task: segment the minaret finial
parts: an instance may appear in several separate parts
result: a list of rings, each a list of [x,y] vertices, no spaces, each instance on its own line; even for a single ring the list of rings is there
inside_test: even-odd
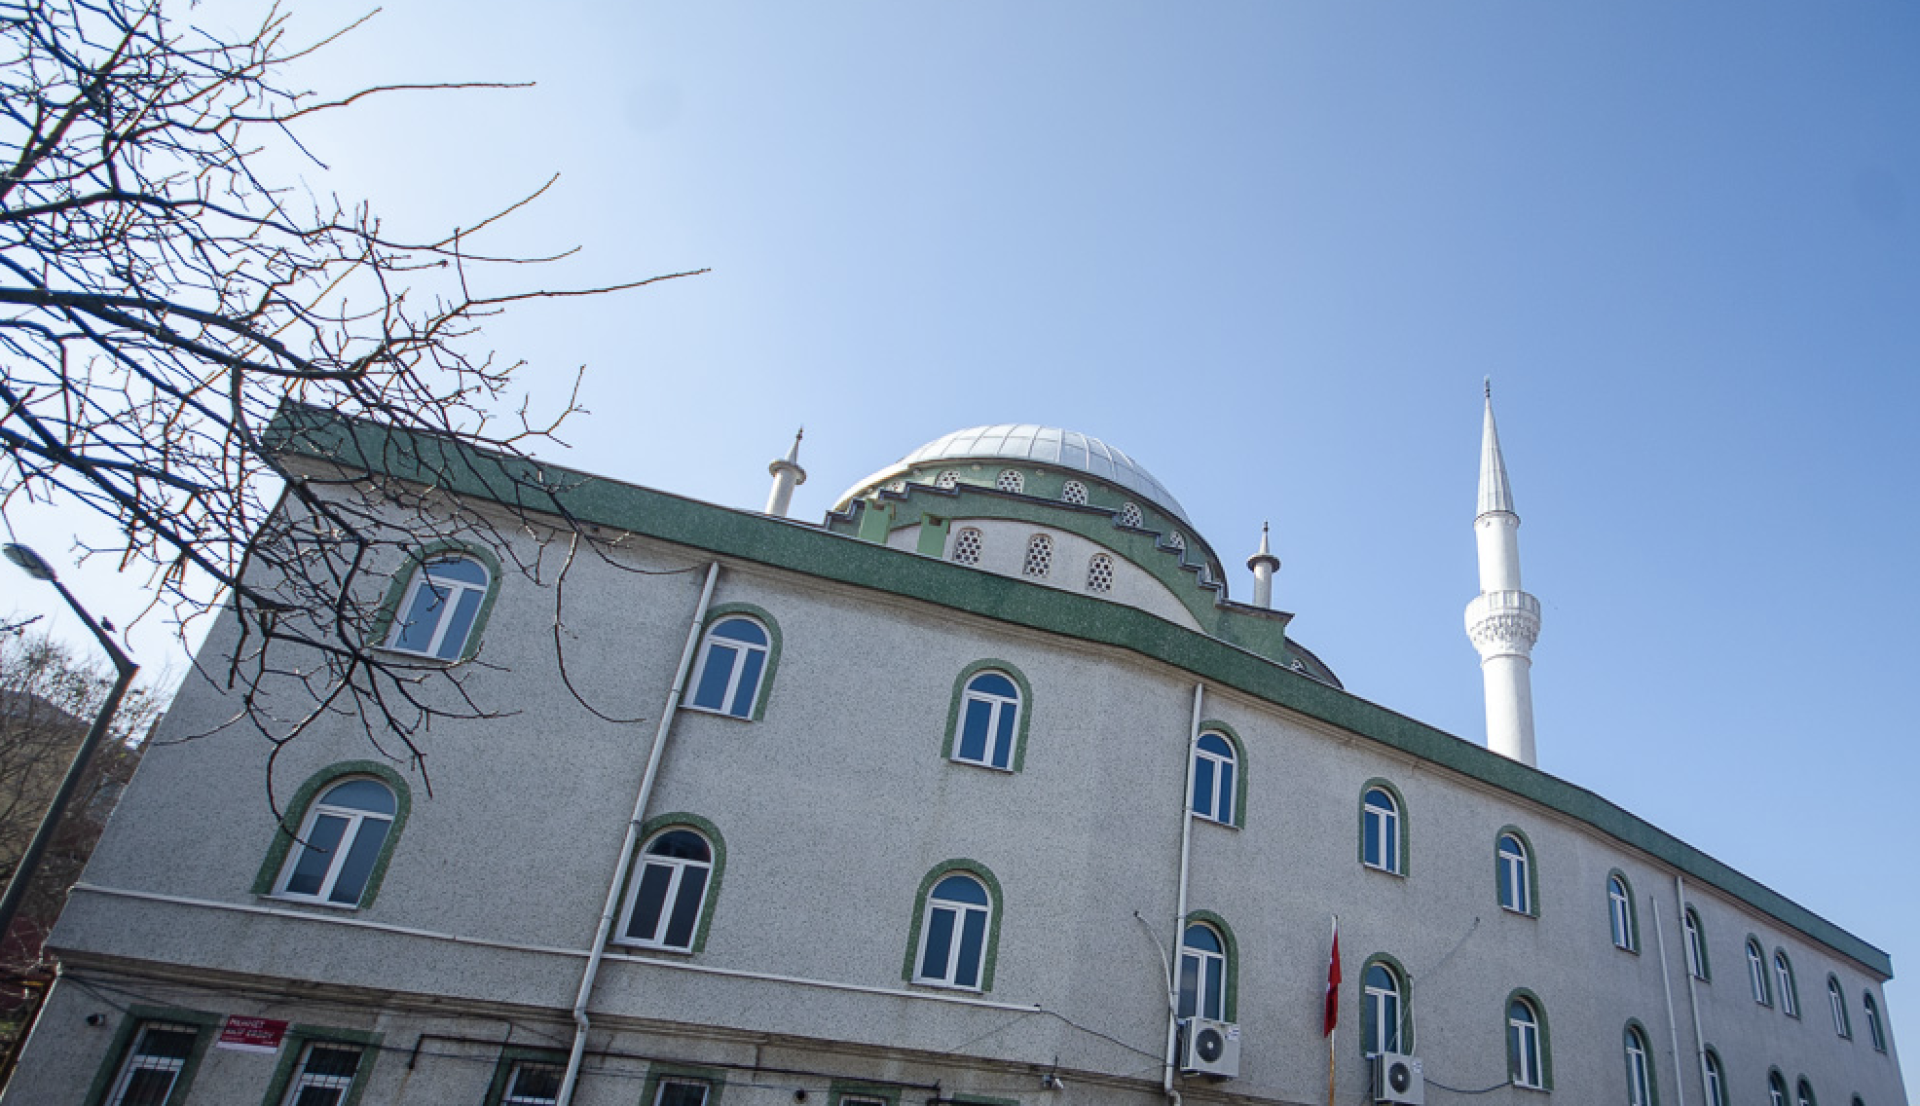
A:
[[[775,477],[765,513],[784,518],[789,508],[793,487],[805,483],[806,473],[799,463],[798,456],[805,426],[800,426],[788,455],[771,463],[768,471]]]
[[[1484,384],[1485,405],[1478,513],[1475,520],[1481,593],[1467,606],[1466,630],[1481,657],[1489,749],[1533,767],[1536,762],[1530,679],[1530,652],[1540,629],[1539,601],[1522,589],[1517,542],[1518,517],[1514,506],[1491,408],[1490,379]]]
[[[1491,392],[1490,375],[1483,377],[1483,388],[1485,398],[1490,401]]]

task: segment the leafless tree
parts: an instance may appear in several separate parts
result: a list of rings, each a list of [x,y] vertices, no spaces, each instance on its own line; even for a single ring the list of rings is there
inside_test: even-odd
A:
[[[330,713],[353,716],[390,756],[419,760],[413,737],[437,715],[486,712],[464,692],[461,669],[379,650],[371,566],[439,534],[493,542],[505,563],[534,574],[539,566],[514,561],[507,536],[517,527],[567,525],[550,488],[511,464],[496,465],[489,478],[523,482],[518,509],[484,516],[432,491],[451,474],[418,468],[410,481],[373,481],[318,472],[289,473],[268,435],[276,413],[324,410],[385,424],[515,461],[578,408],[570,395],[536,419],[514,389],[516,368],[474,348],[478,324],[517,300],[610,292],[691,274],[677,273],[604,289],[554,290],[521,285],[530,258],[489,256],[475,244],[518,204],[428,242],[393,239],[369,207],[313,197],[258,173],[268,148],[295,150],[302,120],[405,85],[328,98],[285,86],[290,64],[331,43],[294,44],[278,8],[238,42],[211,35],[154,0],[0,0],[0,446],[0,513],[84,508],[110,521],[119,538],[97,553],[150,573],[155,604],[184,621],[209,610],[211,593],[233,610],[245,634],[217,677],[235,687],[243,707],[233,721],[284,744]],[[474,453],[448,450],[442,463],[471,465]],[[505,292],[482,288],[496,278],[514,282]]]

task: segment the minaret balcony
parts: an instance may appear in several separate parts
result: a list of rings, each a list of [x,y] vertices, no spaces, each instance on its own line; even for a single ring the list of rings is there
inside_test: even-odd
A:
[[[1536,597],[1518,589],[1482,593],[1470,602],[1465,613],[1466,628],[1475,645],[1484,655],[1527,651],[1537,639],[1541,623],[1541,607]]]

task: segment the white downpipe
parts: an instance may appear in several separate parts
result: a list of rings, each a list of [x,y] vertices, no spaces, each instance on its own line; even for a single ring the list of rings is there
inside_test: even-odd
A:
[[[1668,961],[1664,941],[1664,933],[1657,898],[1651,901],[1663,986],[1662,990],[1667,1012],[1672,1053],[1676,1074],[1675,1086],[1676,1096],[1676,1106],[1685,1106],[1684,1081],[1678,1074],[1681,1054],[1678,1039],[1678,1028],[1673,1003]]]
[[[1697,996],[1697,984],[1693,973],[1689,967],[1687,975],[1688,998],[1694,1037],[1696,1065],[1701,1081],[1702,1101],[1713,1106],[1713,1098],[1709,1092],[1704,1039]],[[1675,880],[1677,901],[1679,905],[1683,939],[1686,939],[1685,919],[1686,897],[1684,878],[1676,873]]]
[[[1168,983],[1168,1023],[1163,1071],[1163,1093],[1171,1106],[1181,1106],[1182,1096],[1172,1087],[1177,1058],[1179,956],[1183,945],[1188,908],[1189,865],[1193,819],[1190,807],[1204,696],[1204,684],[1198,682],[1195,686],[1190,727],[1185,789],[1180,797],[1182,824],[1173,949],[1169,966]]]
[[[619,906],[620,893],[638,841],[638,836],[684,687],[697,647],[720,567],[716,560],[709,566],[684,647],[655,736],[610,884],[606,902],[572,1010],[576,1029],[563,1079],[556,1100],[556,1106],[571,1106],[591,1023],[586,1012]]]

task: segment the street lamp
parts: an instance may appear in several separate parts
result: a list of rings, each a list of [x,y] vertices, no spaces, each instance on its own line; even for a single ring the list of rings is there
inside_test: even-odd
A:
[[[60,786],[0,899],[0,943],[10,934],[19,906],[69,803],[80,784],[89,762],[110,728],[111,722],[138,668],[59,580],[53,569],[35,551],[23,545],[9,543],[0,548],[0,553],[36,580],[51,583],[109,654],[118,672],[117,679],[78,749]]]

